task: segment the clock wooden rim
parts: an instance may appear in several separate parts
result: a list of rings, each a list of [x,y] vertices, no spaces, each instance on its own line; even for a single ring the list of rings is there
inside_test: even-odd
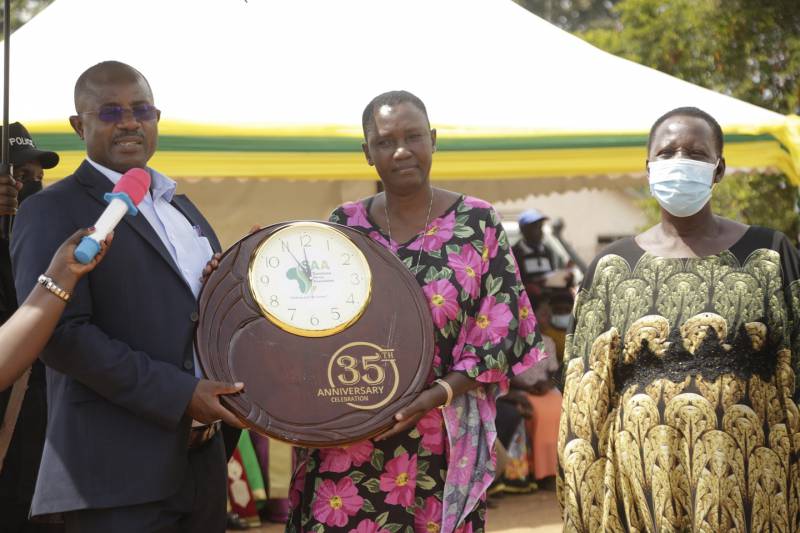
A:
[[[348,236],[338,229],[327,224],[322,224],[316,221],[295,221],[286,223],[264,238],[254,249],[251,255],[248,271],[248,282],[252,297],[261,310],[262,314],[275,325],[287,332],[306,337],[322,337],[336,334],[344,331],[360,319],[370,302],[372,294],[372,277],[369,265],[362,251],[355,245],[359,260],[365,265],[368,277],[366,281],[368,289],[365,301],[361,304],[357,313],[348,321],[332,328],[320,329],[310,329],[297,327],[287,323],[273,313],[261,301],[253,285],[253,276],[255,260],[262,249],[266,247],[271,239],[278,238],[280,233],[295,227],[308,226],[320,228],[335,232],[348,239]]]
[[[363,254],[372,273],[371,297],[358,321],[342,332],[325,337],[300,337],[283,330],[265,318],[249,291],[247,269],[242,266],[249,263],[252,252],[270,235],[291,223],[312,221],[291,221],[272,225],[244,237],[224,252],[220,260],[220,266],[207,280],[198,298],[200,314],[195,337],[195,348],[203,373],[211,379],[228,382],[245,381],[245,390],[240,394],[220,397],[222,403],[251,429],[290,444],[311,447],[341,446],[379,434],[394,423],[394,414],[410,403],[426,385],[432,367],[434,346],[433,324],[427,300],[415,278],[404,264],[390,251],[356,229],[324,221],[313,222],[331,227],[347,236]],[[330,343],[344,345],[353,340],[371,340],[354,336],[373,330],[372,324],[382,324],[380,316],[392,314],[393,320],[402,321],[401,331],[415,331],[412,335],[400,334],[396,346],[403,346],[397,361],[403,372],[399,378],[400,388],[388,404],[369,411],[352,409],[341,416],[312,423],[293,421],[282,415],[281,406],[291,404],[298,410],[296,398],[278,398],[275,404],[272,399],[255,402],[255,387],[268,396],[270,392],[258,384],[251,372],[243,376],[236,367],[236,343],[247,336],[250,327],[254,331],[267,325],[272,329],[269,335],[280,332],[282,341],[290,337],[297,342],[284,350],[290,352],[307,343]],[[386,301],[385,294],[403,295],[401,300]],[[332,409],[327,403],[321,410]]]

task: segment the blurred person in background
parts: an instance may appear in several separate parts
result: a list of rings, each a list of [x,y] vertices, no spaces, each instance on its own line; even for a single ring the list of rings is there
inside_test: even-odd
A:
[[[555,350],[554,354],[559,362],[563,360],[567,331],[571,321],[574,302],[574,297],[571,289],[567,287],[550,288],[546,287],[538,301],[534,303],[536,307],[536,314],[542,334],[547,336],[554,342]]]
[[[0,533],[50,531],[50,525],[29,523],[28,517],[44,441],[47,417],[45,373],[43,364],[36,359],[32,364],[30,371],[17,378],[18,384],[4,388],[0,393],[0,421],[6,419],[0,430],[0,458],[5,455],[0,475]],[[60,159],[55,152],[39,150],[26,128],[19,122],[9,124],[9,156],[18,193],[17,204],[20,205],[42,189],[43,170],[55,167]],[[17,309],[17,300],[14,284],[8,240],[0,238],[0,324],[5,323]],[[10,206],[5,214],[16,214],[15,206]],[[12,433],[10,442],[2,437],[7,433]],[[12,396],[12,390],[16,387],[18,393]],[[8,443],[8,448],[3,450],[4,443]]]
[[[564,266],[561,259],[544,239],[544,224],[548,219],[543,213],[536,209],[530,209],[523,212],[519,217],[518,221],[521,238],[512,249],[520,271],[520,275],[530,296],[536,296],[540,295],[547,277],[550,273]]]
[[[579,283],[582,279],[582,275],[586,270],[587,266],[585,262],[577,253],[570,243],[564,238],[563,233],[565,226],[564,218],[558,217],[551,222],[551,228],[553,237],[562,245],[569,257],[569,261],[567,263],[567,267],[573,267],[573,270],[577,270],[580,279],[575,279],[572,284]]]

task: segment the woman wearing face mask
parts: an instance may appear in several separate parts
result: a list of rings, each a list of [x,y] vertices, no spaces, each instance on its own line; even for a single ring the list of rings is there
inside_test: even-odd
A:
[[[541,332],[553,340],[555,345],[557,358],[559,362],[563,361],[563,358],[567,332],[572,318],[572,310],[574,302],[574,297],[571,289],[566,287],[548,289],[546,303],[541,310],[542,317],[538,316],[540,312],[537,308],[537,319],[541,320]]]
[[[567,338],[564,400],[559,439],[559,493],[566,531],[800,531],[800,412],[797,405],[798,314],[800,310],[800,257],[783,233],[714,216],[709,202],[713,188],[724,176],[723,139],[720,127],[710,115],[696,108],[678,108],[658,119],[650,131],[647,166],[651,191],[662,208],[661,223],[637,236],[614,243],[594,260],[578,295],[572,330]]]

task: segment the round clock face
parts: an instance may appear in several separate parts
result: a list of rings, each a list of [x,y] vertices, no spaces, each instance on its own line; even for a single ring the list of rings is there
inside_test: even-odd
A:
[[[249,271],[249,284],[253,297],[260,307],[265,317],[282,329],[298,335],[313,337],[332,335],[345,329],[359,318],[368,304],[371,292],[371,272],[366,259],[362,253],[345,234],[325,224],[310,222],[298,222],[289,224],[272,234],[258,246],[251,259]]]

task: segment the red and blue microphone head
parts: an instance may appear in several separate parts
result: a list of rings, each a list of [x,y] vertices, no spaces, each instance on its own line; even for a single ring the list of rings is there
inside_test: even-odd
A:
[[[140,168],[133,168],[123,174],[111,192],[105,194],[104,198],[109,204],[101,215],[95,225],[95,231],[81,240],[74,253],[75,258],[82,264],[89,264],[101,249],[100,244],[126,214],[135,215],[139,212],[137,207],[149,190],[151,182],[151,176],[147,170]]]
[[[109,203],[116,197],[126,203],[129,215],[136,215],[138,212],[137,207],[144,197],[149,189],[151,184],[151,176],[147,170],[140,168],[133,168],[124,173],[111,192],[104,195],[104,199]]]

